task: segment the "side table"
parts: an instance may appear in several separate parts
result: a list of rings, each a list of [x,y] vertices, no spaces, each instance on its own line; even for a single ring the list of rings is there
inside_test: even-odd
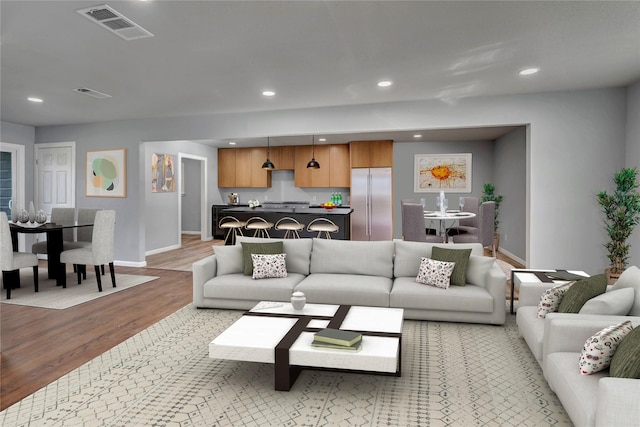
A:
[[[574,274],[579,276],[588,277],[590,276],[588,274],[582,271],[557,269],[511,269],[511,285],[510,308],[510,314],[514,314],[514,293],[515,289],[519,290],[521,283],[556,283],[558,284],[567,282],[567,280],[556,280],[548,276],[547,273],[561,272]]]

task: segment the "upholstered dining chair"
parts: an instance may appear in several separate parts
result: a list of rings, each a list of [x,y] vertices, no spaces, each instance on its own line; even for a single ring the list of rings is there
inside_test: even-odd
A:
[[[56,207],[51,209],[51,222],[57,224],[65,226],[74,225],[76,212],[75,213],[75,208],[64,208]],[[63,236],[63,250],[69,249],[73,249],[74,233],[73,227],[62,230]],[[47,254],[47,241],[46,240],[33,243],[31,250],[32,254]]]
[[[63,251],[60,256],[60,259],[63,264],[70,263],[78,265],[77,273],[78,283],[80,285],[82,271],[86,269],[86,265],[94,265],[99,293],[102,292],[102,287],[100,269],[101,265],[108,264],[110,270],[112,285],[116,287],[115,273],[114,268],[114,248],[115,226],[116,213],[115,210],[100,210],[96,212],[92,235],[92,240],[90,246]]]
[[[401,203],[402,217],[402,232],[403,240],[410,241],[425,242],[442,243],[443,240],[441,236],[427,234],[427,230],[425,228],[425,221],[423,208],[421,204],[411,203]]]
[[[480,205],[478,215],[478,228],[476,232],[466,233],[452,236],[454,243],[481,243],[483,247],[491,247],[493,255],[495,258],[494,233],[495,202],[491,201],[489,202],[485,202]]]
[[[476,233],[479,226],[479,197],[464,197],[463,211],[476,214],[476,216],[472,218],[460,219],[457,226],[447,229],[447,236],[454,236],[459,234],[472,233]]]
[[[5,212],[0,212],[0,262],[3,278],[4,286],[6,287],[7,299],[11,299],[11,290],[15,287],[19,287],[20,283],[19,268],[33,267],[33,276],[35,293],[39,291],[38,284],[38,260],[36,255],[32,253],[16,252],[13,250],[13,246],[10,229],[7,216]]]

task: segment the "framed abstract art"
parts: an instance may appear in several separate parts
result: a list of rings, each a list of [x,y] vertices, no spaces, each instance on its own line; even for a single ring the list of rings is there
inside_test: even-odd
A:
[[[86,197],[118,197],[122,198],[126,197],[126,149],[113,149],[107,150],[86,151]]]
[[[470,193],[472,190],[472,153],[457,153],[455,154],[416,154],[414,160],[414,192],[419,193],[438,192],[443,191],[463,193]]]

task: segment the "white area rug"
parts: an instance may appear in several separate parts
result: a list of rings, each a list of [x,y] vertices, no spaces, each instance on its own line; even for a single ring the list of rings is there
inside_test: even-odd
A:
[[[6,290],[1,288],[0,302],[5,303],[30,306],[53,309],[65,309],[92,300],[113,294],[153,280],[158,278],[154,276],[129,275],[116,273],[116,288],[112,288],[111,277],[107,267],[105,275],[101,277],[103,291],[99,293],[94,271],[88,268],[86,280],[82,279],[82,285],[77,285],[77,275],[72,272],[67,273],[67,285],[66,289],[56,286],[55,280],[47,279],[47,269],[39,268],[39,292],[34,292],[32,273],[31,267],[20,270],[21,287],[11,291],[11,299],[6,300]]]
[[[402,377],[304,370],[289,392],[274,391],[274,365],[268,364],[209,359],[208,343],[242,315],[240,311],[199,309],[189,305],[0,413],[0,425],[7,426],[199,426],[432,426],[572,426],[569,418],[544,379],[541,369],[518,332],[514,316],[508,316],[504,326],[418,321],[405,321],[403,329]]]

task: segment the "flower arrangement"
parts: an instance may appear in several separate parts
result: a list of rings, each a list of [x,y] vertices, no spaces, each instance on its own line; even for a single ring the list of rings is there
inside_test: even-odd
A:
[[[248,203],[249,207],[253,209],[259,206],[260,204],[260,202],[256,199],[251,199],[253,200],[248,200]]]

